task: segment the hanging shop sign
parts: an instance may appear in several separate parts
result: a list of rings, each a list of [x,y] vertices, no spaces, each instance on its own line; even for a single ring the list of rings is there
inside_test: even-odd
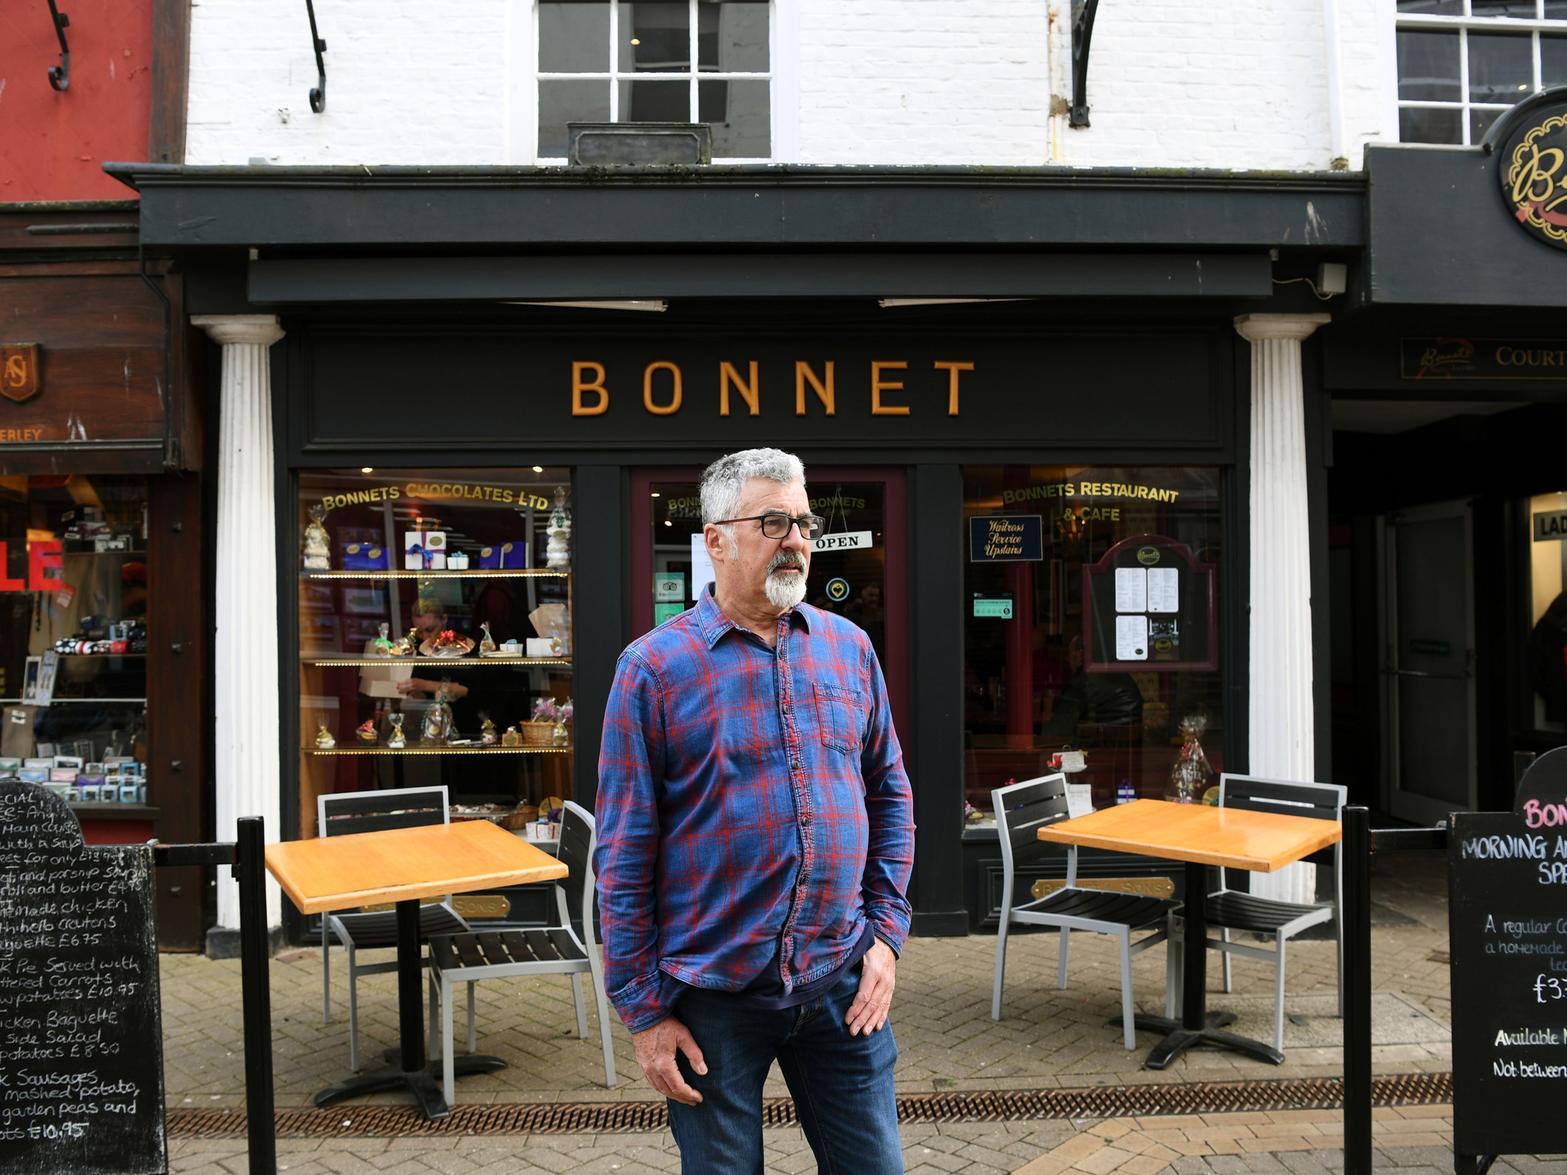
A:
[[[1567,540],[1567,511],[1552,511],[1533,514],[1533,541],[1538,542]]]
[[[1041,514],[1017,516],[978,516],[969,518],[970,562],[1000,562],[1043,561],[1043,520]]]
[[[1525,232],[1551,247],[1567,250],[1567,95],[1556,101],[1543,103],[1517,122],[1505,138],[1499,154],[1498,174],[1505,204]]]
[[[0,343],[0,395],[16,403],[23,403],[37,396],[42,390],[40,363],[41,348],[35,343]]]
[[[873,531],[858,531],[822,535],[811,541],[812,551],[821,552],[870,549],[873,545]]]
[[[1454,336],[1402,338],[1400,342],[1400,372],[1402,380],[1539,381],[1567,381],[1567,340],[1528,338],[1475,338]]]

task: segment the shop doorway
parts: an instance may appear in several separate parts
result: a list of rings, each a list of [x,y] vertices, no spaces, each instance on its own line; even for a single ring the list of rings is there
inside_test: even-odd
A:
[[[907,743],[911,728],[908,701],[906,489],[904,471],[881,468],[810,466],[807,472],[812,511],[827,519],[826,532],[813,551],[806,602],[851,619],[868,633],[886,676],[895,722]],[[634,469],[631,479],[631,615],[634,638],[691,606],[706,583],[700,555],[693,559],[693,540],[699,545],[702,531],[698,486],[701,470],[695,467]]]
[[[1385,593],[1380,645],[1384,711],[1382,761],[1388,788],[1388,808],[1393,816],[1423,824],[1436,824],[1453,810],[1473,810],[1476,805],[1476,710],[1471,508],[1468,502],[1447,502],[1383,515],[1381,520]]]

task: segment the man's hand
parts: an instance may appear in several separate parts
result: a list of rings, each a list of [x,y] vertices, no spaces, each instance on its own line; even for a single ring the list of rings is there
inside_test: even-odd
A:
[[[896,980],[895,975],[897,957],[886,943],[877,938],[863,958],[859,989],[847,1013],[846,1023],[851,1035],[869,1034],[882,1028],[888,1017]]]
[[[702,1103],[702,1095],[685,1081],[676,1061],[677,1050],[684,1054],[688,1063],[696,1073],[706,1075],[707,1069],[700,1049],[685,1025],[673,1017],[668,1017],[651,1027],[632,1034],[636,1058],[648,1080],[655,1090],[667,1097],[687,1105]]]

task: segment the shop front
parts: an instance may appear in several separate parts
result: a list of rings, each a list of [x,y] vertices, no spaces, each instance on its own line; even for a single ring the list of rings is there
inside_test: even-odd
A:
[[[323,795],[441,781],[455,804],[531,834],[560,799],[594,800],[601,720],[617,656],[628,641],[692,604],[705,583],[696,488],[702,467],[727,450],[784,446],[806,461],[812,507],[828,521],[814,553],[808,601],[860,623],[881,656],[916,798],[915,931],[951,935],[992,924],[1001,870],[989,793],[1008,781],[1066,769],[1084,803],[1207,791],[1225,767],[1309,778],[1323,731],[1310,667],[1326,641],[1326,616],[1309,610],[1314,548],[1322,542],[1323,418],[1309,339],[1327,317],[1274,277],[1359,245],[1354,180],[1108,177],[1095,192],[1058,173],[829,176],[741,169],[613,178],[508,170],[491,176],[146,167],[122,169],[142,193],[146,244],[177,257],[191,275],[192,313],[217,344],[228,473],[219,481],[218,600],[228,565],[244,566],[247,600],[275,592],[275,626],[261,605],[237,612],[218,656],[219,687],[277,748],[275,781],[264,756],[218,756],[218,811],[274,810],[281,837],[314,835]],[[275,642],[278,673],[225,674],[225,657]],[[1092,860],[1084,871],[1134,881],[1167,865]],[[523,895],[502,895],[481,913],[527,921]],[[223,557],[224,532],[246,536],[234,560]]]
[[[188,395],[182,328],[181,283],[161,266],[144,271],[135,258],[135,205],[95,204],[6,205],[0,215],[0,541],[0,778],[18,778],[58,791],[75,813],[88,843],[197,842],[207,835],[208,694],[199,411]],[[161,871],[156,883],[159,945],[189,949],[201,941],[206,890],[198,869]]]

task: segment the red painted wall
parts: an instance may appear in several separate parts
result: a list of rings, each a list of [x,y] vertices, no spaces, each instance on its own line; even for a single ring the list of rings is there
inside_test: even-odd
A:
[[[151,0],[57,0],[57,5],[71,20],[65,34],[71,51],[70,89],[58,93],[49,84],[48,67],[60,64],[59,48],[46,0],[13,0],[0,6],[0,201],[128,199],[135,193],[100,171],[102,162],[147,159],[151,101]]]

